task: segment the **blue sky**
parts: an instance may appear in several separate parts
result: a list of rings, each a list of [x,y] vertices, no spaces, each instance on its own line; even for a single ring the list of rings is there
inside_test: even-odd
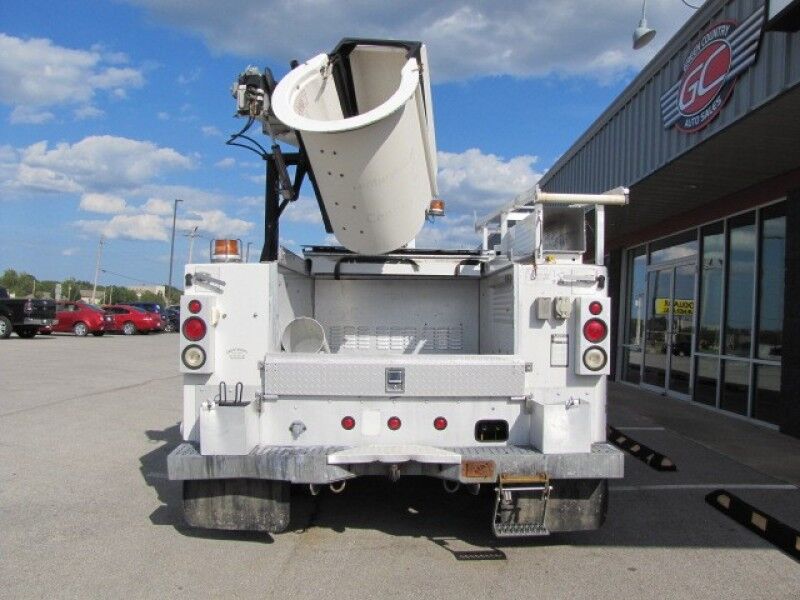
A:
[[[286,72],[290,58],[304,59],[333,48],[342,36],[420,39],[429,45],[440,168],[440,190],[448,205],[448,218],[421,233],[418,246],[475,245],[471,232],[472,212],[483,213],[528,187],[561,155],[692,12],[677,0],[649,2],[648,19],[659,31],[656,42],[639,53],[630,49],[630,35],[640,16],[641,3],[636,0],[531,1],[506,3],[409,1],[400,3],[242,0],[232,4],[209,0],[39,1],[6,0],[0,7],[0,267],[29,271],[41,278],[92,277],[99,235],[107,237],[102,267],[126,277],[104,273],[101,283],[164,282],[167,271],[172,198],[181,197],[175,263],[179,274],[189,251],[184,232],[199,226],[195,257],[205,255],[211,237],[231,235],[253,242],[256,254],[261,244],[263,169],[256,156],[224,145],[227,134],[239,128],[229,91],[235,76],[249,64],[271,67],[278,77]],[[288,209],[282,222],[282,242],[290,247],[327,240],[306,189],[303,198]]]

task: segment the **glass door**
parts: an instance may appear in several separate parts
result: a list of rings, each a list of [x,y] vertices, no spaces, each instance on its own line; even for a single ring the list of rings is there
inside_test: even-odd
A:
[[[668,391],[687,396],[690,392],[691,372],[691,361],[694,324],[695,263],[676,266],[673,273],[673,288],[671,304],[671,322],[670,331],[671,341],[668,382]]]
[[[644,366],[642,372],[642,383],[668,393],[685,396],[690,393],[692,344],[694,328],[695,263],[687,263],[652,270],[648,272],[647,285],[647,304],[645,322]]]
[[[645,324],[644,364],[642,372],[642,383],[665,391],[671,341],[670,333],[671,317],[671,300],[672,294],[673,268],[664,268],[648,272],[647,297],[647,306]]]

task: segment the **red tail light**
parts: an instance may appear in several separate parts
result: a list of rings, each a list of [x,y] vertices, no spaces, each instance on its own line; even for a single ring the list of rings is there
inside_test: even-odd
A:
[[[190,301],[187,306],[189,311],[193,314],[195,314],[199,313],[202,308],[202,305],[200,301],[195,299]]]
[[[602,313],[603,307],[602,302],[594,301],[590,303],[588,308],[590,313],[593,315],[598,315]]]
[[[393,431],[398,430],[401,426],[401,420],[395,416],[391,416],[387,421],[387,425],[389,429]]]
[[[445,417],[438,417],[434,419],[433,424],[434,428],[439,431],[445,430],[448,424],[448,423]]]
[[[608,333],[608,330],[605,322],[599,319],[590,319],[584,324],[583,331],[584,337],[589,341],[593,343],[598,343],[604,340]]]
[[[197,341],[201,339],[205,336],[207,329],[205,322],[198,317],[191,317],[184,322],[182,329],[184,337],[192,341]]]
[[[355,427],[356,423],[354,418],[350,416],[345,416],[341,421],[341,425],[343,429],[347,430],[351,430]]]

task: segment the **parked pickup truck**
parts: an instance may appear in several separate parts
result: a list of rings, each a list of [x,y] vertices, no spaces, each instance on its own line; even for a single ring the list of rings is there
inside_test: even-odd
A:
[[[56,302],[49,299],[12,299],[5,288],[0,287],[0,339],[6,339],[15,331],[20,338],[33,338],[40,327],[56,323]]]

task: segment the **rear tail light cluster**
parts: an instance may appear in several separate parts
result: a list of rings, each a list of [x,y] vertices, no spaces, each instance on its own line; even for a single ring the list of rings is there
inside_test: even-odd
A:
[[[354,429],[356,425],[355,419],[351,416],[346,416],[341,419],[341,425],[343,429],[349,431]],[[402,425],[402,422],[400,418],[396,416],[392,416],[387,421],[387,426],[389,430],[395,431],[400,429]],[[447,428],[448,424],[446,417],[435,417],[432,423],[434,428],[438,431],[442,431]]]
[[[610,340],[608,321],[610,314],[610,302],[608,298],[579,298],[578,301],[575,363],[576,373],[584,375],[603,375],[609,373],[609,358]]]
[[[212,302],[210,297],[195,298],[185,297],[182,300],[183,313],[188,315],[181,324],[181,338],[180,342],[181,368],[182,372],[201,373],[213,373],[213,347],[214,337],[209,331],[208,325],[211,321]]]
[[[183,335],[190,341],[198,341],[205,337],[207,330],[206,322],[196,316],[192,316],[184,321],[182,328]]]

